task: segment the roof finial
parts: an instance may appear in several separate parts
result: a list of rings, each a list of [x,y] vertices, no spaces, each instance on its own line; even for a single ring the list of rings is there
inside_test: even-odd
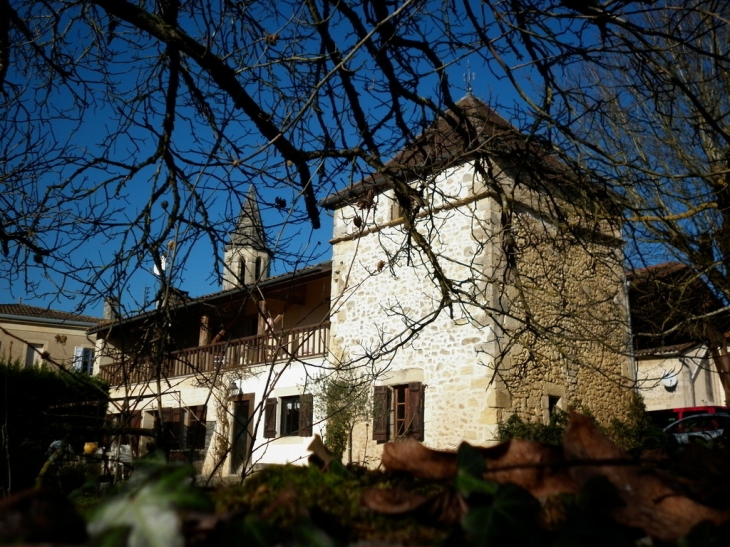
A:
[[[467,95],[472,95],[472,83],[475,79],[475,74],[471,70],[469,62],[467,60],[467,67],[466,72],[464,76],[464,80],[466,83],[466,87]]]

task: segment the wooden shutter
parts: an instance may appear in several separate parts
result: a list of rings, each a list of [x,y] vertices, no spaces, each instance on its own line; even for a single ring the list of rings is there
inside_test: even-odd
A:
[[[171,430],[173,438],[174,439],[170,447],[173,449],[180,449],[184,448],[183,440],[186,438],[186,429],[184,423],[184,418],[183,409],[180,407],[172,407],[172,423]]]
[[[265,405],[264,428],[264,438],[276,438],[276,412],[278,399],[274,398],[267,398]]]
[[[129,427],[135,429],[140,429],[142,426],[142,412],[139,410],[133,410],[131,414],[129,421]],[[130,443],[134,454],[139,454],[139,443],[140,437],[138,433],[132,433],[130,436]]]
[[[163,423],[171,423],[172,421],[172,408],[170,407],[163,407],[160,411],[161,418]]]
[[[206,431],[206,405],[199,405],[188,408],[190,413],[186,443],[186,448],[199,449],[205,449]]]
[[[298,435],[302,437],[307,437],[312,435],[313,431],[313,394],[304,394],[300,396],[299,420],[298,429]]]
[[[389,440],[389,425],[390,419],[391,391],[388,386],[374,386],[373,409],[373,440],[378,441],[385,441]]]
[[[409,436],[419,441],[424,441],[423,415],[424,409],[424,391],[422,382],[413,382],[408,384],[406,407],[406,422]]]

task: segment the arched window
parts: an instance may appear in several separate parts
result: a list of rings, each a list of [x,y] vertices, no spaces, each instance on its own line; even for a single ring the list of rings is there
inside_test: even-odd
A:
[[[255,279],[257,282],[260,278],[261,274],[262,261],[261,257],[257,257],[255,260]]]
[[[245,284],[246,263],[245,259],[241,258],[239,259],[238,268],[238,279],[240,283],[241,284]]]

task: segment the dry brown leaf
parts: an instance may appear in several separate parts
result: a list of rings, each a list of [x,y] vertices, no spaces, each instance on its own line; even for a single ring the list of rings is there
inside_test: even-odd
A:
[[[33,489],[20,492],[0,500],[0,544],[78,544],[88,539],[84,520],[77,514],[73,505],[66,497],[55,491]]]
[[[430,519],[434,519],[442,523],[453,524],[460,522],[468,508],[463,498],[453,489],[449,489],[443,492],[427,497],[400,489],[367,489],[361,497],[361,505],[373,511],[383,514],[403,514],[418,511],[424,516]]]
[[[457,457],[455,453],[451,452],[438,451],[429,449],[414,439],[406,439],[385,444],[381,460],[383,466],[388,470],[405,472],[421,478],[436,480],[446,479],[454,477],[457,471]]]
[[[423,506],[429,499],[424,496],[412,493],[399,489],[378,489],[372,488],[364,491],[361,498],[361,505],[369,509],[382,514],[401,514],[411,512]]]
[[[571,493],[577,491],[576,482],[561,468],[562,459],[558,449],[536,442],[513,439],[490,448],[477,448],[485,460],[486,469],[485,478],[501,483],[514,483],[528,490],[536,497],[543,497],[560,493]],[[406,472],[421,478],[436,480],[453,478],[457,471],[457,455],[453,452],[438,451],[429,449],[412,439],[385,444],[381,463],[388,470]]]
[[[461,522],[468,510],[468,507],[463,497],[457,493],[455,489],[449,489],[433,497],[424,505],[424,509],[429,517],[434,518],[438,521],[445,524],[455,524]]]
[[[512,439],[493,447],[479,449],[485,459],[487,470],[484,478],[501,483],[514,483],[527,490],[536,498],[540,498],[563,493],[574,493],[578,491],[578,486],[571,476],[564,469],[562,457],[559,450],[554,447],[537,442],[516,439]]]
[[[685,535],[698,523],[705,520],[718,524],[730,518],[730,513],[716,510],[701,504],[673,490],[653,470],[627,464],[631,462],[629,455],[614,445],[589,418],[572,412],[564,435],[564,454],[567,461],[579,464],[570,467],[570,474],[581,484],[598,475],[604,475],[615,486],[626,506],[612,510],[612,514],[618,522],[627,526],[641,528],[649,535],[662,541],[673,542]],[[597,461],[616,460],[618,464],[586,465],[590,460]]]
[[[324,444],[321,438],[318,434],[315,434],[307,449],[307,450],[313,453],[309,457],[309,462],[314,465],[324,470],[328,469],[334,458]]]

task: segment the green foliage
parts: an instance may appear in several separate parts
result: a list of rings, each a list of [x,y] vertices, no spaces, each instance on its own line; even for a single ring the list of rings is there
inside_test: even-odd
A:
[[[358,376],[351,370],[338,370],[328,374],[324,374],[314,380],[315,403],[319,414],[326,417],[327,423],[326,431],[323,439],[326,447],[337,459],[341,459],[348,445],[352,429],[357,422],[368,420],[371,412],[370,383],[365,379]]]
[[[537,524],[537,516],[540,510],[540,503],[524,489],[512,484],[500,484],[483,480],[484,460],[480,453],[466,443],[461,443],[458,454],[458,470],[455,483],[457,491],[465,500],[468,506],[468,511],[462,521],[463,529],[475,547],[500,546],[522,546],[529,547],[540,543],[541,531]]]
[[[503,441],[514,438],[535,441],[553,445],[561,445],[563,433],[568,420],[568,413],[560,409],[556,409],[551,416],[547,424],[532,422],[526,422],[516,414],[512,414],[506,422],[499,424],[498,429],[498,440]]]
[[[107,409],[108,386],[95,378],[80,374],[43,367],[26,368],[16,363],[10,364],[0,361],[0,390],[5,402],[0,407],[0,424],[7,424],[7,434],[0,439],[0,443],[8,442],[8,447],[0,446],[0,490],[8,488],[4,482],[10,475],[13,492],[33,486],[36,478],[47,459],[46,451],[54,440],[63,440],[71,445],[75,453],[80,453],[85,442],[96,439]],[[60,482],[55,480],[47,485],[61,487],[68,481],[70,487],[78,481],[69,476],[74,473],[69,469]]]
[[[212,494],[218,512],[231,512],[247,514],[246,523],[236,525],[240,529],[246,528],[248,535],[257,529],[265,540],[253,545],[308,545],[311,533],[321,539],[323,533],[338,545],[346,545],[357,540],[378,539],[386,538],[390,541],[408,544],[436,544],[446,538],[446,532],[432,519],[426,522],[413,515],[407,515],[396,518],[365,511],[360,506],[362,493],[367,488],[401,488],[425,494],[443,490],[443,486],[404,476],[393,476],[353,467],[346,473],[325,472],[315,467],[285,466],[271,466],[248,478],[242,485],[222,489]]]
[[[342,460],[344,454],[347,447],[349,436],[350,426],[344,418],[342,414],[332,414],[327,421],[327,426],[324,438],[324,443],[327,448],[338,460]]]
[[[467,540],[461,543],[477,547],[519,546],[530,547],[576,547],[586,545],[606,547],[629,547],[636,544],[636,531],[618,524],[610,518],[610,510],[623,504],[621,498],[613,485],[604,476],[588,481],[577,495],[564,495],[551,498],[542,505],[527,491],[513,484],[499,484],[482,479],[484,461],[479,452],[464,442],[459,449],[456,488],[467,504],[469,510],[461,522]],[[550,518],[550,511],[558,514],[557,518]]]
[[[653,423],[648,414],[642,396],[634,392],[631,399],[626,417],[622,420],[614,418],[605,429],[606,434],[611,438],[616,445],[627,451],[640,451],[644,449],[658,448],[666,443],[666,435]]]
[[[357,468],[331,473],[315,467],[272,466],[250,477],[240,485],[221,489],[213,493],[217,517],[215,529],[207,528],[209,535],[188,537],[182,518],[187,511],[203,512],[212,510],[210,497],[192,484],[192,467],[166,463],[161,455],[140,462],[121,492],[102,502],[89,521],[92,544],[107,547],[181,547],[185,544],[268,546],[337,547],[360,543],[481,547],[577,547],[587,545],[599,547],[630,547],[639,544],[644,532],[616,523],[611,512],[624,504],[616,488],[606,477],[598,476],[586,482],[578,494],[553,496],[539,501],[519,486],[484,480],[485,462],[478,450],[464,442],[459,448],[456,475],[453,484],[424,481],[402,474],[389,474]],[[390,516],[364,511],[359,502],[365,488],[405,491],[438,501],[421,510]],[[730,523],[718,526],[703,521],[677,542],[677,547],[709,547],[727,545]],[[463,515],[460,521],[441,517]]]
[[[602,425],[602,430],[616,445],[625,450],[632,452],[661,447],[666,444],[666,437],[661,430],[654,425],[647,411],[641,395],[633,392],[625,419],[614,418],[608,425]],[[502,441],[514,438],[536,441],[557,446],[562,444],[563,433],[568,421],[568,413],[557,408],[551,416],[547,424],[532,422],[527,422],[515,414],[511,415],[506,422],[499,424],[498,429],[498,439]],[[591,411],[577,404],[572,407],[584,414],[591,416]]]
[[[95,539],[95,544],[107,547],[125,546],[132,547],[182,547],[185,543],[179,514],[180,510],[192,510],[203,511],[210,510],[212,505],[208,497],[193,485],[194,470],[192,466],[177,464],[167,464],[163,454],[158,453],[139,461],[123,491],[101,505],[93,515],[88,526],[88,531]]]

